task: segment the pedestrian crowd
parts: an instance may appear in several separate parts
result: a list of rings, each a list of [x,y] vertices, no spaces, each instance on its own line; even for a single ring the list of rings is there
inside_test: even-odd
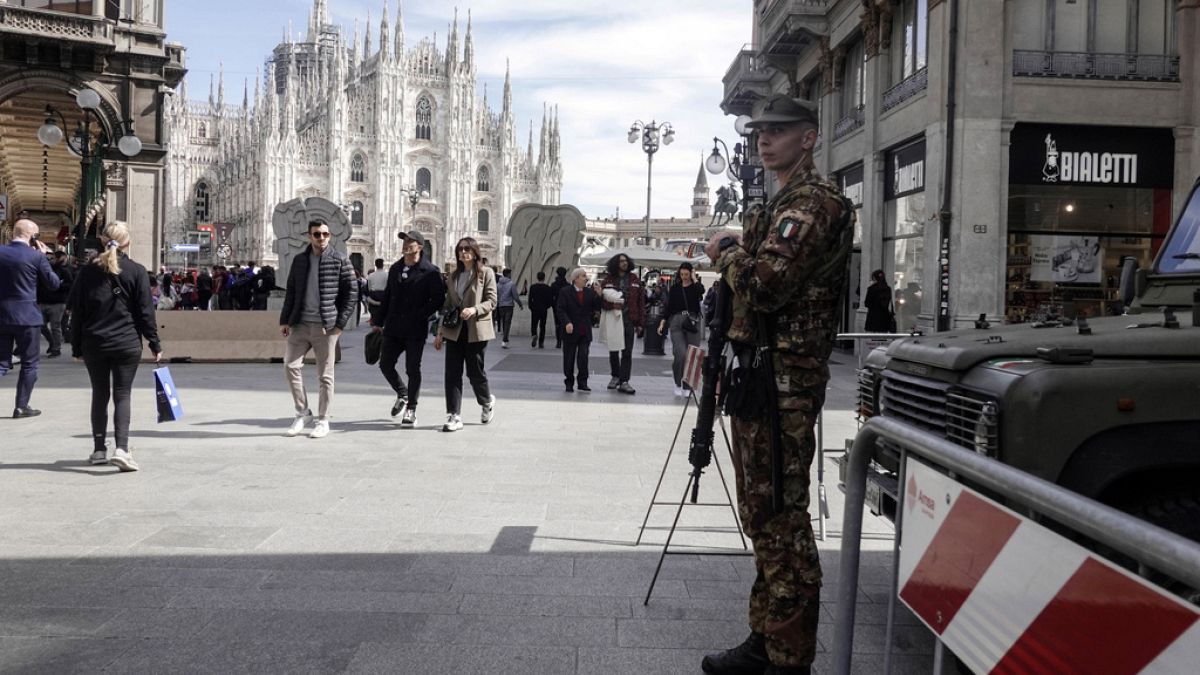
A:
[[[271,291],[283,290],[279,329],[285,340],[284,371],[296,414],[285,435],[321,438],[329,434],[338,339],[351,321],[366,313],[378,347],[378,367],[396,397],[390,411],[404,429],[416,426],[422,379],[421,362],[428,339],[445,358],[445,433],[461,430],[464,375],[479,408],[482,425],[494,420],[497,401],[486,374],[486,345],[496,338],[508,349],[515,309],[531,311],[531,347],[544,349],[547,332],[554,333],[555,348],[561,349],[566,392],[589,392],[589,347],[598,329],[609,348],[610,389],[631,396],[632,353],[635,339],[645,333],[647,290],[628,255],[616,255],[599,278],[590,282],[586,270],[557,268],[554,282],[547,285],[543,271],[524,293],[518,293],[510,270],[489,268],[477,241],[467,236],[456,244],[454,266],[443,272],[429,259],[427,242],[419,230],[402,233],[402,258],[388,268],[380,258],[365,277],[332,242],[328,224],[314,219],[308,226],[309,246],[293,260],[283,287],[277,287],[274,269],[254,263],[175,272],[163,266],[156,275],[128,257],[131,236],[125,223],[113,222],[101,234],[102,253],[82,261],[48,249],[38,238],[38,225],[21,219],[9,246],[0,247],[0,376],[12,369],[15,355],[21,363],[14,418],[39,416],[29,404],[40,358],[39,335],[47,340],[46,358],[60,357],[64,344],[86,365],[92,387],[93,464],[113,463],[125,471],[138,470],[129,447],[130,397],[145,341],[158,362],[164,350],[157,334],[155,312],[178,310],[266,310]],[[680,375],[687,346],[699,343],[701,288],[689,263],[682,263],[657,332],[670,334],[677,353],[673,367],[676,395],[685,395]],[[310,401],[303,377],[304,360],[312,352],[319,382],[315,407]],[[110,403],[113,411],[113,448],[110,454],[107,429]],[[396,366],[404,356],[404,377]]]

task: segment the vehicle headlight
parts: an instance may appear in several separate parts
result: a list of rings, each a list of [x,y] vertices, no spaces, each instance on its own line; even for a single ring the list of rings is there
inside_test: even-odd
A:
[[[977,453],[985,455],[992,455],[996,450],[997,439],[998,411],[995,403],[989,401],[983,404],[974,428],[974,448]]]

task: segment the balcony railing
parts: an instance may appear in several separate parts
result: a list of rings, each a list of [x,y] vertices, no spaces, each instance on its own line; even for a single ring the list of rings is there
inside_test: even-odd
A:
[[[926,90],[928,86],[928,68],[922,68],[901,82],[884,92],[882,99],[882,112],[887,112],[916,95]]]
[[[769,83],[775,71],[771,68],[757,51],[746,45],[740,51],[728,69],[723,79],[724,87],[724,98],[722,102],[722,108],[726,114],[747,114],[756,100],[766,96],[769,89]]]
[[[1169,55],[1069,52],[1054,52],[1027,50],[1013,50],[1013,76],[1121,80],[1179,82],[1180,57]]]
[[[14,33],[53,40],[80,41],[96,44],[109,45],[113,44],[112,24],[103,18],[24,8],[0,3],[0,33]]]
[[[865,107],[861,105],[854,109],[846,116],[835,123],[833,131],[833,139],[835,142],[850,134],[864,125],[865,115]]]
[[[818,36],[829,34],[828,11],[837,0],[777,0],[762,16],[760,27],[765,52],[773,54],[799,54],[816,42]]]

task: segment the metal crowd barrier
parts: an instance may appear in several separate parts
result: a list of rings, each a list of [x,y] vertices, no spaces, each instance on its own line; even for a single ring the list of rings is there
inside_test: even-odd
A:
[[[825,541],[827,536],[826,527],[826,522],[830,516],[826,490],[824,482],[824,468],[825,450],[823,440],[823,427],[824,407],[822,407],[816,426],[818,490],[818,531],[817,536],[820,541]],[[858,361],[858,369],[862,368],[866,353],[870,350],[864,349],[863,343],[869,341],[879,341],[881,346],[896,339],[923,336],[919,331],[910,333],[843,333],[836,336],[835,341],[844,341],[853,340],[855,344],[855,351]]]
[[[906,463],[910,452],[1006,498],[1010,505],[1017,503],[1138,562],[1140,574],[1153,569],[1193,588],[1200,588],[1200,544],[999,462],[893,420],[877,417],[867,420],[857,436],[847,458],[846,494],[832,666],[837,674],[850,674],[865,494],[870,461],[875,455],[878,438],[895,442],[901,449],[900,477],[896,498],[896,535],[893,553],[892,585],[888,608],[884,673],[889,672],[895,608],[897,598],[899,545],[903,529]],[[935,672],[940,672],[944,646],[939,639],[934,657]]]

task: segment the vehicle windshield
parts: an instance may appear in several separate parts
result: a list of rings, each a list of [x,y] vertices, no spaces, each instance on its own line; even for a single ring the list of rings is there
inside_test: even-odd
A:
[[[1177,224],[1165,246],[1158,264],[1157,272],[1164,274],[1191,274],[1200,273],[1200,187],[1194,188]]]

